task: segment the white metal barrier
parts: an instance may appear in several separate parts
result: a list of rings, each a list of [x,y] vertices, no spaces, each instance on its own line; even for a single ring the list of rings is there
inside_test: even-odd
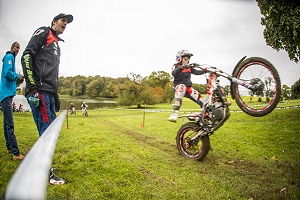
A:
[[[26,156],[14,174],[7,188],[6,193],[5,199],[10,200],[36,200],[46,199],[46,192],[52,160],[56,145],[57,140],[65,117],[68,111],[63,111],[51,124],[37,141]]]

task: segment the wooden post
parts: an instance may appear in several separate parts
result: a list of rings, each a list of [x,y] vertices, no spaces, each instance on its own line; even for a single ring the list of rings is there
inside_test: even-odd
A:
[[[145,123],[145,109],[143,112],[143,122],[141,123],[141,127],[144,127]]]
[[[68,108],[66,108],[67,114],[66,113],[67,125],[67,129],[69,129],[68,118]]]

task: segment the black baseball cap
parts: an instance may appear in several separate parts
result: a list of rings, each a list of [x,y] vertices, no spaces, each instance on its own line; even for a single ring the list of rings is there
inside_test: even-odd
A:
[[[73,21],[73,16],[70,14],[66,15],[68,14],[61,13],[59,14],[53,18],[53,21],[61,18],[67,18],[69,24],[70,23]]]

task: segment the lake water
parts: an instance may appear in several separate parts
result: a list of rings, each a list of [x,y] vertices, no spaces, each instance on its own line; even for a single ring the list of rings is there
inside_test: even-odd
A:
[[[82,103],[82,102],[86,102],[87,105],[89,110],[100,108],[111,108],[116,107],[116,101],[112,99],[105,99],[107,98],[99,99],[84,99],[60,98],[61,104],[61,110],[64,109],[69,108],[71,103],[73,103],[75,106],[76,110],[80,110],[81,109],[80,107]],[[13,100],[16,104],[16,108],[18,108],[20,103],[22,104],[24,109],[26,110],[30,110],[30,107],[24,95],[16,95],[13,99]]]
[[[60,98],[61,104],[61,109],[69,108],[71,103],[74,105],[76,110],[80,110],[82,102],[85,102],[88,106],[88,110],[90,110],[100,108],[111,108],[116,107],[116,101],[113,99],[109,99],[105,98],[101,99],[78,99],[64,98]]]

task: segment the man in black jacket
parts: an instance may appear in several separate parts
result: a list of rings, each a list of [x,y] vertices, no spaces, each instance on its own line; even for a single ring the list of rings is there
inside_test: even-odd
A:
[[[51,23],[51,27],[41,27],[35,31],[23,53],[21,60],[24,76],[26,83],[25,95],[31,108],[33,117],[37,127],[40,137],[47,128],[56,118],[56,111],[59,111],[60,107],[60,103],[57,92],[58,92],[58,77],[60,58],[60,48],[57,41],[64,41],[57,36],[61,34],[65,31],[67,25],[73,21],[73,16],[61,13],[53,18]],[[64,180],[54,175],[51,169],[50,176],[50,183],[55,185],[58,184],[65,184]]]

